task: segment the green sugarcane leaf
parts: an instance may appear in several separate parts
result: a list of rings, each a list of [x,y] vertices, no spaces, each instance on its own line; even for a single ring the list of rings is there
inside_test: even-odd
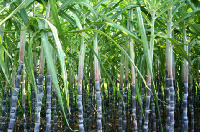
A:
[[[66,7],[75,1],[76,0],[69,0],[65,2],[58,8],[59,13],[61,12],[59,11],[66,9],[64,8],[68,8]]]
[[[115,23],[109,18],[104,15],[100,15],[103,19],[107,21],[107,24],[122,31],[124,34],[128,35],[134,39],[135,40],[139,42],[141,42],[141,40],[135,35],[128,30],[122,26]]]
[[[26,24],[27,23],[29,18],[25,10],[25,8],[21,8],[23,9],[20,9],[20,13],[24,23]],[[20,4],[21,4],[21,0],[17,0],[17,3]]]
[[[191,12],[186,15],[185,15],[182,17],[177,20],[179,21],[177,21],[173,24],[173,26],[174,24],[173,29],[181,22],[186,19],[191,17],[196,14],[196,13],[200,11],[200,9],[197,9]]]
[[[200,33],[200,26],[196,24],[190,24],[189,22],[189,25],[196,34],[199,35]]]
[[[92,12],[94,20],[97,20],[98,15],[94,9],[91,5],[91,4],[87,2],[83,2],[82,0],[82,2],[78,2],[74,3],[75,5],[78,4],[88,7],[88,9]]]
[[[173,10],[172,15],[174,15],[179,9],[185,5],[185,2],[181,3],[180,5],[174,9]]]
[[[191,66],[191,63],[189,59],[189,57],[183,47],[182,44],[181,44],[174,39],[172,38],[168,38],[172,43],[174,46],[174,48],[175,52],[187,60]]]
[[[17,8],[4,19],[0,22],[0,26],[2,24],[11,17],[18,11],[23,8],[24,8],[30,4],[30,3],[34,1],[32,0],[24,0]]]
[[[7,80],[10,85],[10,81],[7,75],[6,76],[5,68],[4,55],[4,51],[2,43],[1,39],[2,40],[0,35],[0,66],[4,74],[6,79],[7,79]]]
[[[67,20],[68,21],[73,25],[76,25],[75,21],[67,14],[64,12],[60,13],[59,13],[62,18]]]
[[[148,23],[151,27],[152,25],[152,24],[150,20],[149,20],[147,16],[143,11],[142,14],[144,18]]]
[[[0,14],[7,8],[14,2],[17,0],[13,0],[12,2],[6,4],[6,6],[1,9],[0,10]]]
[[[163,6],[158,6],[158,9],[155,10],[157,10],[164,7],[164,9],[162,9],[162,11],[157,14],[155,18],[156,19],[162,15],[164,13],[170,8],[178,2],[180,1],[178,0],[177,0],[170,2],[168,1],[164,2],[166,3],[161,5]],[[167,5],[166,6],[166,4],[167,4]]]
[[[128,5],[125,7],[121,7],[115,8],[104,15],[106,15],[107,16],[114,13],[115,12],[116,12],[120,11],[120,15],[121,14],[125,11],[132,8],[139,7],[139,5],[131,4],[132,5]]]
[[[147,38],[146,33],[143,22],[143,17],[142,19],[141,11],[140,7],[135,8],[137,9],[138,20],[140,32],[142,40],[144,52],[148,68],[149,71],[152,78],[153,78],[152,68],[150,59],[151,59],[149,53],[149,47]]]
[[[53,18],[55,24],[59,32],[62,31],[62,30],[59,17],[58,16],[58,12],[57,7],[56,0],[50,0],[49,3],[50,1],[51,11]]]

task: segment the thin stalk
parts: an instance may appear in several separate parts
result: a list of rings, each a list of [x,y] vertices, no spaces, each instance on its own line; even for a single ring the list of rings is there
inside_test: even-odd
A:
[[[151,80],[152,80],[149,70],[148,71],[148,80],[147,87],[148,85],[147,93],[146,102],[145,115],[144,130],[146,132],[148,131],[148,119],[149,111],[150,101],[151,103],[152,112],[153,120],[153,131],[156,131],[156,127],[155,106],[153,96],[151,98],[151,82],[152,84]],[[151,28],[151,32],[150,47],[149,51],[151,68],[152,69],[153,56],[154,44],[154,38],[155,38],[154,34],[154,30],[155,16],[155,11],[156,10],[152,9],[152,19],[151,24],[152,24]]]
[[[37,88],[38,86],[38,103],[37,101],[38,107],[37,112],[35,112],[35,125],[34,132],[39,132],[40,124],[40,114],[42,105],[43,91],[43,85],[44,69],[45,59],[44,55],[43,44],[45,43],[44,39],[40,39],[42,40],[40,57],[40,64],[39,71],[38,84]],[[49,17],[50,11],[50,5],[49,1],[47,6],[46,13],[46,19],[50,18]],[[41,34],[47,34],[47,32],[43,31],[41,31]],[[46,22],[45,24],[45,28],[48,28],[48,26]]]
[[[34,118],[35,114],[36,100],[36,94],[35,90],[31,84],[31,119],[30,128],[30,132],[33,132],[34,130]],[[37,84],[37,80],[36,82],[37,78],[37,57],[36,59],[37,53],[35,52],[33,52],[33,58],[34,72],[35,81],[36,83],[34,84]],[[33,2],[33,17],[35,17],[35,2]],[[36,44],[33,45],[33,50],[37,51],[36,50]]]
[[[22,101],[23,113],[23,122],[24,132],[27,132],[27,128],[26,115],[26,109],[25,102],[26,104],[25,99],[26,94],[25,91],[25,79],[26,77],[25,72],[25,68],[24,66],[23,73],[23,77],[22,90],[22,99],[23,103]]]
[[[150,52],[151,62],[151,66],[152,68],[153,58],[154,44],[155,34],[154,36],[154,32],[155,18],[155,14],[156,12],[153,8],[152,10],[152,15],[151,13],[152,17],[151,24],[152,24],[151,28],[151,32],[150,47]],[[154,96],[152,96],[150,100],[151,100],[151,106],[152,116],[153,128],[153,132],[157,131],[156,130],[156,120],[155,107],[154,100]],[[151,82],[150,83],[151,85]]]
[[[52,95],[53,95],[52,99],[52,103],[53,117],[53,129],[52,127],[53,131],[53,132],[57,132],[58,130],[58,122],[57,124],[58,118],[57,109],[56,105],[57,107],[57,96],[56,91],[54,85],[52,85]],[[53,52],[53,59],[54,65],[56,63],[56,59],[55,52]]]
[[[184,93],[183,98],[183,125],[184,123],[183,127],[183,131],[186,132],[188,131],[188,124],[187,109],[187,103],[188,87],[188,63],[186,59],[184,59],[184,84],[183,95]],[[183,38],[184,44],[188,44],[187,43],[186,27],[185,23],[184,21],[183,28]],[[186,45],[184,45],[184,49],[186,52],[188,56],[188,46]]]
[[[121,53],[122,57],[121,55],[120,69],[120,86],[119,87],[120,93],[122,96],[123,98],[123,83],[124,77],[123,79],[124,73],[124,64],[123,66],[124,57],[123,53]],[[123,107],[123,101],[121,97],[119,97],[119,111],[118,109],[119,113],[119,132],[122,132],[122,121]]]
[[[47,70],[47,85],[46,94],[47,92],[46,97],[47,95],[46,100],[46,132],[52,131],[51,130],[51,76],[49,70]]]
[[[99,68],[99,63],[97,58],[94,54],[94,65],[95,81],[96,96],[97,98],[97,128],[98,132],[102,132],[102,120],[101,122],[102,116],[102,103],[100,84]],[[94,39],[93,42],[94,50],[97,56],[98,54],[98,45],[97,38],[97,34],[95,31],[94,35]],[[97,29],[97,26],[95,26],[95,29]]]
[[[127,131],[126,130],[127,125],[127,121],[128,109],[127,111],[128,105],[128,60],[126,56],[125,58],[125,84],[124,97],[124,101],[125,107],[124,106],[124,111],[123,115],[124,113],[123,120],[123,132]],[[127,41],[126,51],[128,51],[129,45],[129,41]],[[127,28],[129,31],[129,19],[127,19]],[[130,14],[130,11],[128,11],[128,14]],[[127,39],[129,39],[128,37]]]
[[[1,124],[0,131],[4,131],[5,128],[4,127],[6,123],[5,117],[6,119],[6,112],[7,114],[6,109],[6,100],[8,92],[7,86],[8,88],[8,82],[6,78],[5,79],[5,87],[3,95],[2,109],[2,113]],[[8,75],[8,67],[7,65],[8,61],[7,63],[8,59],[8,57],[5,53],[5,74]]]
[[[2,110],[2,115],[1,122],[0,131],[3,131],[4,130],[6,114],[6,104],[7,92],[7,88],[8,82],[6,81],[8,81],[5,77],[5,87],[3,95]],[[0,32],[1,30],[0,37],[1,37],[0,40],[1,38],[1,43],[5,42],[4,41],[4,31],[3,33],[4,29],[4,25],[2,25],[4,24],[0,25]],[[8,71],[7,60],[8,58],[6,54],[5,55],[5,73],[8,77]],[[4,0],[3,5],[4,8],[6,6],[6,2]],[[3,16],[3,13],[2,14]]]
[[[84,132],[83,117],[83,112],[82,97],[82,82],[83,74],[84,62],[85,52],[84,54],[85,49],[84,42],[84,37],[82,33],[81,39],[81,43],[79,56],[79,60],[78,75],[78,93],[77,97],[78,111],[79,111],[78,115],[79,119],[79,128],[80,132]],[[83,24],[85,24],[85,15],[83,15]]]
[[[74,129],[74,114],[73,103],[74,105],[73,96],[73,92],[70,88],[70,92],[69,90],[70,94],[70,97],[69,95],[70,104],[69,102],[71,112],[70,117],[70,122],[69,120],[71,127],[72,125],[72,129]],[[72,60],[71,59],[72,67],[70,71],[69,70],[70,74],[69,72],[70,76],[69,74],[70,78],[69,81],[71,85],[72,89],[74,86],[74,74],[71,72],[75,70],[73,69],[74,67],[74,61]],[[72,47],[71,49],[71,54],[72,52]]]
[[[41,45],[40,60],[39,72],[38,83],[37,87],[38,89],[38,100],[37,104],[38,108],[36,109],[35,116],[35,121],[34,132],[39,132],[40,126],[40,114],[42,105],[43,91],[43,85],[44,69],[45,59],[44,57],[43,44]]]
[[[36,95],[35,91],[33,87],[33,85],[31,85],[31,119],[30,128],[30,132],[33,132],[34,130],[34,117],[35,113],[36,101]],[[34,75],[36,84],[37,84],[37,80],[36,82],[37,78],[37,65],[36,56],[36,52],[33,53],[33,57],[34,71]],[[33,45],[33,50],[36,50],[36,44]]]
[[[134,130],[136,132],[138,131],[137,125],[136,112],[136,106],[135,91],[135,69],[133,65],[131,65],[131,70],[132,80],[131,84],[132,82],[132,112],[133,116],[132,114],[133,118]],[[134,39],[130,38],[130,56],[132,61],[134,62],[135,57],[134,48],[133,40]],[[133,23],[130,22],[129,24],[130,28],[130,32],[133,32],[134,26],[133,28]],[[133,9],[130,9],[130,18],[132,21],[133,17]]]
[[[166,88],[166,95],[167,111],[167,118],[166,131],[174,131],[174,111],[175,107],[174,98],[175,94],[174,90],[173,79],[173,47],[170,40],[168,39],[167,38],[166,45],[166,63],[167,71]],[[172,38],[172,6],[170,9],[169,7],[168,14],[167,29],[167,33],[169,38]],[[169,95],[169,91],[170,89],[170,93]]]
[[[90,56],[89,57],[90,61],[89,59],[90,63],[89,61],[90,65],[89,63],[90,67],[90,75],[89,90],[89,102],[88,103],[89,107],[89,111],[90,111],[88,116],[89,118],[89,123],[88,132],[92,131],[91,130],[92,124],[92,103],[93,89],[93,79],[92,74],[93,76],[92,72],[93,70],[92,69],[92,65],[93,61],[92,60],[92,55],[90,51]]]
[[[14,87],[11,101],[10,116],[10,122],[8,128],[8,132],[12,132],[14,127],[16,115],[17,103],[17,96],[20,88],[21,76],[23,68],[24,62],[25,47],[26,39],[26,28],[25,30],[23,26],[20,28],[22,29],[20,37],[20,43],[19,58],[19,65],[17,75],[15,86],[15,89]]]
[[[57,121],[58,119],[56,107],[57,106],[56,102],[57,98],[56,100],[56,93],[55,88],[56,87],[52,86],[52,90],[53,94],[52,102],[53,116],[53,132],[57,132]]]

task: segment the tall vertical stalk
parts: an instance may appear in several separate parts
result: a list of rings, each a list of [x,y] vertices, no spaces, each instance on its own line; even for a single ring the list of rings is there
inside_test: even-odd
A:
[[[131,81],[132,85],[131,83],[132,89],[132,113],[133,115],[132,114],[133,117],[134,131],[137,131],[138,130],[137,126],[136,111],[136,105],[135,90],[135,70],[133,65],[131,65],[131,70],[132,80],[131,78],[132,82]],[[133,40],[134,39],[130,38],[130,56],[132,61],[134,62],[135,57],[134,48]],[[130,32],[133,32],[133,23],[131,22],[129,22]],[[133,9],[130,9],[130,18],[132,21],[133,17]]]
[[[81,40],[81,44],[80,49],[79,60],[78,75],[78,93],[77,98],[78,108],[79,114],[78,112],[79,120],[79,128],[80,132],[84,132],[83,117],[83,112],[82,97],[82,81],[83,75],[84,61],[85,53],[84,38],[84,37],[82,33]],[[85,24],[85,15],[83,15],[83,24]]]
[[[124,55],[125,54],[121,53],[121,57],[120,68],[120,81],[119,92],[120,90],[121,97],[119,97],[119,111],[118,109],[119,113],[119,132],[122,132],[122,122],[123,108],[123,99],[122,101],[123,93],[123,83],[124,77],[123,79],[124,73],[124,67],[123,63],[124,59]]]
[[[167,118],[166,131],[174,131],[174,110],[175,106],[174,99],[175,94],[174,90],[173,79],[173,68],[172,70],[173,64],[173,47],[170,40],[168,38],[166,41],[166,62],[167,72],[166,87],[166,95],[167,111]],[[172,7],[170,7],[168,11],[168,15],[167,28],[167,33],[169,38],[172,38]],[[170,91],[170,96],[169,93],[169,89]]]
[[[31,85],[31,119],[30,128],[30,132],[33,132],[34,130],[34,117],[35,113],[36,101],[36,95],[35,91],[33,87],[33,85]],[[37,66],[36,53],[33,53],[33,58],[34,72],[34,76],[36,84],[37,84],[37,80],[36,82],[37,78]],[[36,44],[33,45],[33,50],[36,50]]]
[[[6,100],[8,92],[7,86],[8,88],[8,82],[6,78],[5,79],[5,86],[3,96],[2,110],[2,114],[1,123],[0,131],[3,131],[4,129],[4,127],[6,122],[5,118],[6,120],[6,112],[7,114],[6,109]],[[8,57],[5,53],[5,74],[8,75],[8,67],[7,65],[8,61]]]
[[[48,68],[47,73],[47,85],[46,94],[47,92],[46,97],[47,95],[46,100],[46,132],[52,131],[51,130],[51,76]]]
[[[3,95],[2,110],[2,115],[1,122],[0,131],[3,131],[4,129],[5,124],[6,122],[5,117],[6,119],[5,115],[6,117],[6,105],[7,91],[8,82],[6,81],[8,81],[5,77],[5,86]],[[4,25],[2,25],[4,24],[0,25],[0,31],[1,31],[0,35],[1,43],[5,42],[4,41],[4,31],[3,33],[4,29]],[[8,67],[7,65],[8,61],[7,63],[8,58],[6,54],[5,55],[5,73],[8,77]],[[6,4],[6,3],[4,0],[3,5],[4,8]],[[4,54],[3,52],[2,54]]]
[[[40,124],[40,114],[42,105],[43,91],[43,83],[44,71],[44,67],[45,61],[43,49],[43,44],[41,45],[40,58],[40,63],[39,70],[38,85],[37,84],[38,92],[38,99],[37,106],[38,106],[35,113],[35,123],[34,132],[39,132]]]
[[[55,88],[56,87],[52,86],[52,93],[53,95],[52,102],[53,116],[53,132],[57,132],[57,119],[58,119],[56,107],[57,106],[56,101],[56,93]]]
[[[94,66],[95,82],[96,95],[97,101],[97,128],[98,132],[102,132],[102,120],[101,122],[102,116],[102,101],[100,87],[100,83],[99,68],[99,63],[97,58],[94,54]],[[96,53],[97,56],[98,54],[98,45],[97,38],[97,34],[95,31],[94,36],[93,44],[94,48],[94,52]],[[95,29],[97,29],[97,26],[95,26]]]
[[[17,97],[20,87],[21,76],[23,68],[24,62],[25,45],[26,41],[26,30],[22,25],[21,29],[22,29],[20,37],[20,43],[19,58],[19,65],[17,75],[15,86],[15,89],[14,87],[11,101],[10,116],[10,122],[8,128],[8,132],[12,132],[15,124],[16,113],[17,105]]]
[[[188,87],[188,63],[186,59],[184,59],[184,82],[183,97],[183,130],[181,131],[187,132],[188,130],[188,124],[187,109],[187,103]],[[184,21],[183,28],[183,40],[184,44],[188,44],[187,43],[186,27],[185,23]],[[188,56],[188,46],[186,45],[184,45],[184,49],[186,52]]]
[[[152,20],[151,21],[151,32],[150,47],[150,54],[151,60],[150,58],[151,64],[151,69],[153,65],[153,58],[154,44],[155,35],[154,34],[155,17],[155,15],[156,11],[153,9],[151,9]],[[151,102],[152,119],[153,123],[153,132],[157,131],[156,130],[156,120],[155,107],[154,100],[154,96],[152,96],[150,100]],[[148,78],[150,76],[149,74]],[[151,82],[150,83],[151,85]]]
[[[25,91],[25,79],[26,77],[25,72],[25,68],[24,66],[23,73],[23,79],[22,83],[23,81],[22,86],[22,99],[23,113],[23,122],[24,132],[27,132],[27,127],[26,116],[26,112],[25,99],[26,94]]]
[[[92,65],[93,61],[92,60],[92,55],[90,50],[90,54],[89,58],[90,60],[89,61],[90,65],[89,63],[90,67],[90,78],[89,93],[89,103],[88,101],[89,108],[89,112],[90,110],[88,117],[89,115],[89,123],[88,132],[92,131],[91,130],[92,122],[92,103],[93,89],[93,79],[92,74],[93,76],[92,72],[93,70],[92,69]]]
[[[124,98],[124,102],[125,106],[124,109],[123,124],[123,131],[125,132],[126,130],[127,123],[128,109],[127,111],[128,107],[128,60],[126,56],[125,58],[125,83]],[[129,41],[127,41],[126,51],[128,52],[129,45]],[[129,25],[130,27],[129,23],[129,19],[127,19],[127,30],[129,30]],[[130,10],[128,10],[128,17],[130,14]],[[129,39],[128,36],[127,38]]]

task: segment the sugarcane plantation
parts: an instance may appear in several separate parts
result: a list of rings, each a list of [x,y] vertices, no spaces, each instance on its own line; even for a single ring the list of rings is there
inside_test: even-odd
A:
[[[0,0],[0,132],[72,132],[76,131],[85,132],[179,132],[196,132],[200,131],[200,55],[200,0],[84,0]]]

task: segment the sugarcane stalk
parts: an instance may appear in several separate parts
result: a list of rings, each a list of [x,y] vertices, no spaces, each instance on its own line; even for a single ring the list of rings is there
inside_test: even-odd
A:
[[[35,91],[33,87],[33,85],[31,85],[31,119],[30,128],[30,132],[33,132],[34,130],[34,118],[35,114],[36,102],[36,95]],[[34,71],[34,76],[36,84],[37,84],[37,80],[36,82],[37,78],[37,63],[36,56],[36,52],[33,53],[33,57]],[[36,45],[33,45],[33,50],[36,50]]]
[[[156,11],[152,8],[151,13],[152,17],[151,24],[151,32],[150,47],[150,52],[151,62],[151,66],[152,68],[153,58],[154,44],[155,34],[154,36],[154,31],[155,19],[155,15]],[[156,130],[156,117],[155,110],[154,97],[152,96],[150,100],[151,100],[151,106],[152,116],[153,128],[153,132],[157,131]]]
[[[156,131],[156,127],[155,112],[155,108],[153,96],[151,98],[151,77],[149,69],[148,72],[148,78],[147,87],[148,85],[147,93],[146,102],[145,115],[144,130],[146,132],[148,132],[148,117],[149,111],[150,101],[151,103],[152,110],[153,122],[153,131]],[[150,63],[151,65],[150,66],[152,70],[153,55],[154,43],[154,37],[155,39],[154,33],[154,29],[155,17],[155,13],[156,13],[154,9],[152,9],[151,12],[152,16],[151,27],[151,32],[150,47],[149,51],[150,59]]]
[[[23,77],[22,90],[22,99],[23,103],[22,101],[23,113],[23,122],[24,132],[27,132],[27,128],[26,115],[26,107],[25,102],[26,104],[25,99],[26,94],[25,91],[25,79],[26,77],[25,72],[25,68],[24,66],[23,73]]]
[[[113,101],[112,103],[113,97],[113,86],[111,82],[110,85],[107,85],[107,89],[109,89],[109,94],[108,92],[109,98],[108,96],[109,100],[108,109],[107,118],[108,116],[107,121],[106,132],[108,132],[110,129],[110,127],[109,127],[111,123],[111,117],[112,109],[112,105]]]
[[[3,95],[2,110],[2,115],[1,122],[0,131],[4,131],[5,121],[5,120],[6,116],[5,118],[6,112],[6,105],[7,91],[8,82],[6,81],[8,81],[5,77],[5,87]],[[4,29],[4,25],[2,25],[4,24],[0,25],[0,31],[2,31],[2,33],[0,33],[0,38],[1,36],[0,40],[1,38],[1,43],[5,42],[4,41],[3,37],[4,39],[4,31],[3,33]],[[6,54],[5,55],[5,74],[8,75],[8,71],[7,60],[8,58]],[[6,3],[6,2],[4,2],[3,5],[4,8]]]
[[[42,105],[43,91],[43,85],[44,69],[45,59],[44,57],[43,44],[41,45],[40,58],[40,64],[39,69],[38,84],[37,86],[38,90],[38,100],[37,104],[38,108],[36,109],[35,116],[35,121],[34,132],[39,132],[40,126],[40,114]]]
[[[140,112],[139,120],[138,127],[139,131],[142,131],[142,127],[143,121],[142,112]],[[144,83],[142,83],[141,90],[141,99],[142,105],[143,107],[144,95]]]
[[[125,59],[125,83],[124,98],[124,102],[125,106],[124,109],[123,124],[123,132],[127,131],[126,130],[127,125],[127,121],[128,109],[127,111],[128,107],[128,60],[126,56]],[[129,45],[129,43],[131,42],[127,41],[126,51],[128,51]],[[127,19],[127,28],[129,31],[129,25],[130,27],[129,23],[129,19]],[[130,10],[128,10],[128,15],[130,15]]]
[[[93,63],[92,59],[92,55],[90,54],[89,58],[90,58],[89,62],[90,60],[89,64],[90,62],[89,66],[90,64],[90,75],[89,90],[89,103],[88,101],[89,109],[89,113],[88,118],[89,116],[89,121],[88,132],[92,131],[91,130],[92,122],[92,102],[93,88],[93,79],[92,74],[93,76],[92,71],[93,71],[92,68],[92,63]]]
[[[127,96],[128,92],[128,62],[126,57],[125,60],[125,83],[124,98],[124,110],[123,115],[124,113],[123,118],[123,132],[127,131],[126,130],[127,122],[127,114],[128,116],[127,111],[128,105],[127,107],[128,103],[128,99],[127,101],[128,95]]]
[[[46,132],[52,131],[51,130],[51,76],[48,68],[47,73],[47,85],[46,94],[47,92],[46,97],[47,95],[46,100]]]
[[[91,130],[92,122],[92,98],[93,88],[93,84],[92,80],[93,81],[90,73],[90,81],[89,94],[89,100],[91,101],[88,102],[90,107],[88,108],[90,109],[89,112],[90,110],[89,117],[89,123],[88,132],[92,131]]]
[[[188,63],[186,59],[184,59],[184,82],[183,97],[183,130],[181,131],[187,132],[188,130],[188,124],[187,109],[187,103],[188,87]],[[183,26],[183,38],[184,44],[187,44],[187,40],[186,29],[185,21],[184,23]],[[186,45],[184,45],[184,49],[186,52],[188,56],[188,46]]]
[[[70,115],[69,123],[72,127],[73,130],[74,128],[74,110],[73,106],[74,102],[73,97],[73,92],[70,88],[69,90],[70,94],[69,98],[70,102],[69,102],[71,114]],[[72,67],[69,74],[70,78],[69,81],[72,88],[74,87],[74,74],[71,72],[75,70],[72,69],[74,68],[74,64],[73,60],[71,60],[72,66]],[[72,52],[72,47],[71,49],[71,54]]]
[[[119,132],[122,132],[122,121],[123,107],[123,99],[122,101],[123,93],[123,83],[124,77],[123,79],[124,71],[124,64],[123,66],[124,55],[122,54],[121,53],[122,57],[121,55],[120,69],[120,86],[119,87],[120,93],[122,97],[119,97],[119,111],[118,109],[119,113]]]
[[[94,65],[95,81],[96,96],[97,100],[97,130],[98,132],[102,132],[102,120],[101,122],[102,116],[102,103],[100,84],[99,66],[99,63],[97,58],[94,54]],[[98,54],[98,45],[97,38],[97,34],[95,31],[94,35],[94,39],[93,42],[94,50],[97,56]],[[97,29],[97,26],[95,26],[95,29]]]
[[[173,47],[170,40],[168,38],[166,41],[166,64],[167,72],[166,77],[167,75],[166,84],[166,95],[167,111],[167,118],[166,131],[169,132],[174,131],[174,111],[175,107],[174,98],[175,95],[173,81],[173,69],[172,71],[173,63]],[[172,38],[172,7],[170,7],[168,11],[168,15],[167,28],[167,33],[169,38]],[[169,95],[169,91],[170,89],[170,93]]]
[[[56,87],[52,86],[53,97],[52,98],[52,102],[53,116],[53,132],[57,132],[57,121],[58,119],[56,107],[57,106],[56,101],[56,99],[57,101],[55,88]]]
[[[133,65],[131,65],[131,71],[132,79],[130,80],[132,80],[131,84],[132,82],[132,88],[131,86],[132,90],[132,113],[133,119],[134,131],[137,132],[138,130],[137,126],[136,111],[136,105],[135,90],[135,70]],[[132,61],[134,62],[135,57],[134,52],[134,47],[133,40],[134,39],[130,38],[130,56]],[[133,23],[131,22],[129,23],[130,31],[131,32],[133,32],[134,26],[133,28]],[[132,21],[133,17],[133,9],[130,9],[130,18]]]
[[[20,87],[21,76],[23,68],[24,62],[25,47],[26,39],[26,27],[25,29],[22,25],[21,29],[22,29],[20,37],[20,43],[19,58],[19,65],[17,75],[15,86],[15,89],[14,87],[11,101],[10,116],[10,122],[8,128],[8,132],[12,132],[14,127],[16,115],[17,103],[17,97]]]
[[[5,121],[6,117],[6,112],[7,114],[6,109],[6,100],[8,92],[8,88],[7,90],[8,85],[8,81],[5,77],[5,87],[3,95],[2,110],[2,112],[1,125],[0,130],[1,132],[4,131],[5,127],[4,128],[6,121],[6,119]],[[8,57],[9,56],[5,55],[5,74],[8,75],[8,68],[7,64],[8,62],[7,63]],[[1,37],[3,37],[2,35]],[[3,38],[2,39],[3,41]]]
[[[84,54],[85,49],[84,42],[84,37],[82,33],[81,39],[81,43],[79,56],[79,60],[78,75],[78,93],[77,98],[78,110],[79,124],[79,128],[80,132],[84,132],[83,117],[83,111],[82,96],[82,82],[83,74],[84,62],[85,52]],[[83,15],[83,24],[85,24],[85,15]]]

